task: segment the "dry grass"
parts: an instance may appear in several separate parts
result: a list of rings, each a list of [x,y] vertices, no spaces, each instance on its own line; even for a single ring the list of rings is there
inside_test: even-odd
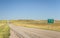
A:
[[[48,24],[46,20],[36,21],[38,20],[12,20],[14,21],[10,21],[14,24],[20,26],[31,28],[35,28],[44,29],[51,30],[60,31],[60,21],[55,21],[55,23],[53,24]]]
[[[7,24],[7,21],[5,20],[0,20],[0,38],[9,38],[10,32],[10,30]]]

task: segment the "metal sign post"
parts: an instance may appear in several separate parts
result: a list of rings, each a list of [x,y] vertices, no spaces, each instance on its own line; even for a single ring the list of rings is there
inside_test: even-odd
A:
[[[50,27],[50,25],[54,23],[54,19],[48,19],[48,30]]]

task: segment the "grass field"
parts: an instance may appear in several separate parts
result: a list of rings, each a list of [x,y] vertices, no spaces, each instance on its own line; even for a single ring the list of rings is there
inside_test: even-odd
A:
[[[0,20],[0,38],[9,38],[10,34],[10,30],[7,24],[7,21],[5,20]]]
[[[54,24],[48,24],[46,20],[12,20],[11,22],[16,25],[26,27],[31,28],[35,28],[48,30],[60,31],[60,21],[58,20],[59,21],[56,20]]]

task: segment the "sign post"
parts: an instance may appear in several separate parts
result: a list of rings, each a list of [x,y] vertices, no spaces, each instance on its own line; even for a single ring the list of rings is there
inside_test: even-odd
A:
[[[54,19],[48,19],[48,25],[49,23],[48,28],[49,29],[51,25],[52,24],[54,23]]]

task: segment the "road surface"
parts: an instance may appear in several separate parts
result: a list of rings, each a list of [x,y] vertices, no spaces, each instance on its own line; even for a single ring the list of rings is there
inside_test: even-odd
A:
[[[10,37],[13,38],[60,38],[60,32],[52,31],[48,30],[44,30],[33,28],[29,28],[18,26],[12,25],[14,24],[9,24],[9,27],[14,31],[10,32],[12,33]],[[18,36],[12,37],[13,36],[16,34],[11,32],[15,31]]]

